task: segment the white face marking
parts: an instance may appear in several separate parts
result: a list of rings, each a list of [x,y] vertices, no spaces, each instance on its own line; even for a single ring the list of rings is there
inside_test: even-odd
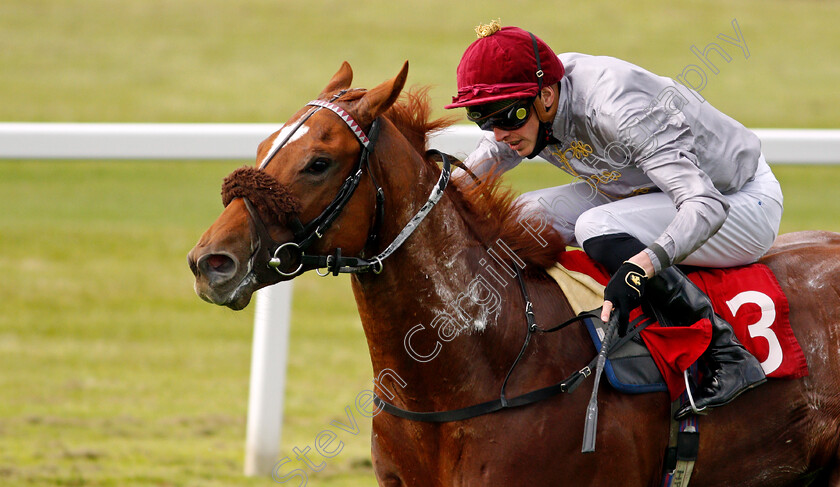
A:
[[[290,144],[302,137],[308,132],[309,128],[305,125],[298,127],[298,122],[290,125],[284,125],[274,138],[271,148],[260,165],[262,167],[272,158],[280,147],[278,146],[284,141],[291,131],[296,131],[286,143],[286,145]]]

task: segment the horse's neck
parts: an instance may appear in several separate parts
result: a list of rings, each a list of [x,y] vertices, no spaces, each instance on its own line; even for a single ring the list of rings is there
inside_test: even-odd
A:
[[[495,386],[520,349],[526,330],[523,299],[518,281],[507,274],[490,254],[486,245],[476,240],[463,216],[458,211],[459,207],[448,192],[401,248],[386,261],[381,275],[354,277],[353,287],[369,346],[374,373],[390,370],[409,385],[404,391],[409,403],[426,404],[425,398],[471,389],[471,384],[483,384],[481,388],[473,387],[471,393],[482,395],[482,388]],[[391,208],[399,222],[406,222],[425,200],[437,177],[427,170],[413,185],[413,197],[402,199],[410,202],[403,208]],[[383,237],[394,234],[399,228],[391,228],[383,232]],[[557,290],[557,299],[565,301]]]

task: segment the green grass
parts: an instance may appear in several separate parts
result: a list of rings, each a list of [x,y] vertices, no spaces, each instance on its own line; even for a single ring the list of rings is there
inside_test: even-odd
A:
[[[0,164],[0,201],[6,210],[0,218],[0,295],[4,296],[0,325],[0,472],[1,485],[249,485],[241,475],[252,312],[236,313],[204,304],[193,294],[184,255],[221,207],[217,192],[221,178],[239,163],[216,163],[4,162]],[[305,446],[365,388],[370,374],[362,333],[345,281],[321,281],[309,276],[297,282],[289,373],[289,393],[284,450]],[[358,470],[369,473],[369,424],[364,434],[345,439],[345,450],[324,474],[324,485],[346,485],[326,481],[338,475],[358,476]],[[249,481],[265,486],[267,479]]]
[[[251,309],[238,313],[204,304],[193,293],[184,255],[219,210],[218,181],[239,163],[1,162],[0,167],[0,267],[3,310],[0,317],[0,485],[178,486],[183,485],[272,485],[269,479],[246,479],[241,476],[252,318]],[[344,419],[344,408],[368,385],[371,375],[366,346],[346,277],[325,279],[309,275],[296,280],[282,456],[294,457],[292,447],[305,448],[334,419]],[[840,202],[831,195],[840,182],[840,167],[775,167],[785,190],[787,205],[782,231],[819,228],[840,231]],[[369,456],[369,421],[360,421],[360,435],[341,434],[345,449],[318,474],[310,477],[310,485],[340,486],[373,485]],[[511,173],[509,180],[519,191],[565,182],[553,166],[526,164]]]
[[[433,85],[431,96],[436,107],[442,107],[455,92],[455,68],[466,46],[474,40],[473,25],[500,17],[504,25],[521,25],[543,38],[558,52],[573,51],[619,56],[666,76],[677,77],[688,64],[702,65],[689,49],[717,42],[733,57],[728,64],[712,53],[711,58],[721,72],[709,75],[704,97],[748,126],[787,127],[840,127],[839,63],[840,39],[836,27],[840,4],[815,0],[680,1],[646,0],[624,5],[606,1],[581,2],[528,0],[514,3],[492,0],[478,2],[373,0],[364,2],[248,0],[233,2],[216,0],[5,0],[0,6],[0,120],[39,121],[214,122],[281,122],[319,92],[344,59],[354,65],[358,87],[370,87],[395,75],[406,58],[411,62],[409,84]],[[720,33],[734,38],[732,19],[737,19],[750,54],[747,59],[739,48],[716,38]]]
[[[619,56],[671,77],[697,61],[688,49],[693,43],[702,49],[720,33],[732,35],[730,20],[737,18],[751,53],[748,60],[724,42],[734,58],[709,79],[705,98],[750,127],[840,127],[836,25],[840,4],[815,1],[674,2],[644,1],[620,8],[613,2],[474,2],[373,0],[368,2],[251,0],[236,2],[217,0],[7,0],[0,3],[0,121],[165,122],[281,122],[317,93],[344,59],[355,67],[357,86],[370,87],[396,74],[405,58],[411,61],[409,84],[431,85],[437,115],[454,91],[454,71],[463,49],[473,40],[472,25],[494,18],[531,29],[559,50]],[[0,486],[195,486],[274,485],[270,478],[247,479],[241,476],[253,310],[236,313],[202,303],[194,294],[184,255],[221,210],[219,188],[223,176],[243,162],[40,162],[0,161],[0,468]],[[325,279],[308,275],[296,280],[282,456],[309,445],[370,383],[371,373],[366,346],[346,277]],[[820,229],[840,231],[840,201],[833,194],[840,183],[840,167],[775,166],[785,192],[787,207],[781,230]],[[308,482],[318,486],[373,486],[369,448],[369,422],[362,421],[360,435],[341,434],[345,449]],[[548,165],[522,165],[508,178],[519,191],[568,181]]]

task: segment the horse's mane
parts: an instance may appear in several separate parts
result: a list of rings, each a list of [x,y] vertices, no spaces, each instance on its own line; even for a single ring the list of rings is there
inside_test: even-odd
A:
[[[528,231],[522,223],[529,222],[534,229],[540,227],[535,217],[515,201],[518,194],[509,186],[502,184],[501,172],[492,171],[477,184],[469,174],[454,178],[447,190],[476,238],[489,248],[496,246],[500,240],[521,259],[527,263],[543,268],[551,266],[556,260],[559,253],[565,249],[566,243],[562,236],[550,225],[539,231],[539,239]],[[384,114],[420,154],[425,154],[429,136],[456,123],[454,117],[432,118],[427,87],[411,88]],[[341,101],[360,98],[364,93],[348,92],[349,97],[342,97]],[[424,158],[429,165],[437,164],[429,158]]]

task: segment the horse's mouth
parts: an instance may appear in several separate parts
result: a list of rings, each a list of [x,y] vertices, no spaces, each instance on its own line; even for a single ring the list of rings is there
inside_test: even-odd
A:
[[[249,272],[243,278],[230,292],[220,292],[211,287],[201,287],[197,280],[195,286],[195,292],[201,299],[209,303],[227,307],[235,311],[241,310],[248,306],[257,287],[257,280],[254,272]]]
[[[233,310],[238,311],[243,309],[247,307],[251,300],[251,295],[250,294],[239,297],[239,299],[233,300],[223,304]]]

